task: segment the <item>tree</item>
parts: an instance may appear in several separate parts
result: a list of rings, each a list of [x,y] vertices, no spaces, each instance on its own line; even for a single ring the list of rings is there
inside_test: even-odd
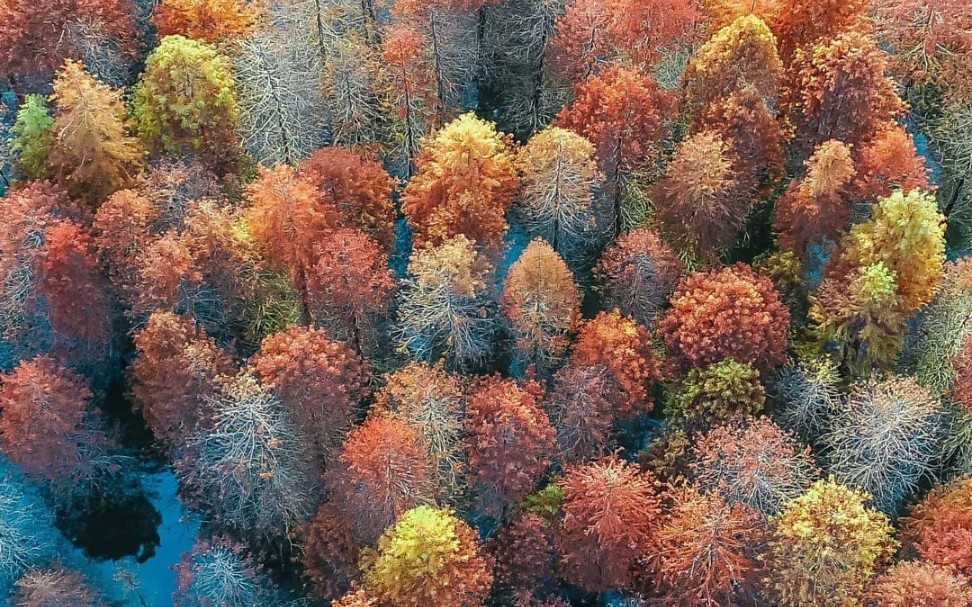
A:
[[[763,101],[774,103],[778,94],[779,82],[782,78],[782,66],[776,47],[776,40],[769,28],[760,17],[751,14],[739,17],[718,31],[697,51],[687,68],[682,80],[685,84],[686,108],[691,114],[736,93],[751,87]]]
[[[685,370],[716,363],[726,358],[732,358],[741,363],[752,363],[762,371],[784,362],[790,316],[769,279],[757,275],[743,263],[722,269],[695,273],[682,279],[671,300],[671,308],[658,324],[658,335],[665,343],[671,363]]]
[[[135,334],[134,340],[137,356],[130,370],[135,407],[141,412],[154,436],[169,448],[176,448],[199,426],[211,422],[213,412],[208,407],[219,388],[221,381],[235,375],[235,366],[229,354],[224,351],[191,319],[177,316],[169,312],[160,311],[152,314],[145,326]]]
[[[916,190],[906,194],[899,190],[878,201],[870,220],[856,225],[842,239],[837,257],[827,266],[823,282],[812,302],[811,316],[818,324],[818,330],[824,339],[837,341],[843,363],[854,372],[865,371],[874,365],[888,365],[900,352],[905,320],[932,300],[940,287],[944,262],[944,217],[938,212],[934,197]]]
[[[611,219],[599,199],[599,189],[602,178],[594,161],[595,148],[588,140],[570,131],[556,127],[549,127],[532,137],[518,153],[516,161],[521,180],[521,189],[513,210],[519,220],[533,236],[545,239],[555,251],[570,263],[577,263],[603,240]]]
[[[317,596],[326,600],[336,600],[349,590],[359,571],[358,562],[360,554],[359,546],[351,530],[351,526],[331,504],[324,504],[303,531],[303,546],[301,562],[304,568],[304,576],[311,584]]]
[[[305,325],[310,322],[312,305],[308,288],[308,278],[316,260],[314,254],[318,240],[340,227],[340,216],[332,201],[316,188],[310,176],[298,174],[293,167],[281,164],[271,169],[261,169],[257,180],[247,187],[245,195],[247,203],[246,220],[256,244],[272,267],[289,275],[300,296],[302,321]]]
[[[554,377],[553,390],[547,399],[546,406],[556,430],[560,460],[566,463],[581,463],[612,453],[616,446],[615,422],[624,419],[615,410],[616,405],[610,398],[616,392],[600,366],[578,366],[568,364],[561,368]]]
[[[322,330],[293,326],[263,340],[257,353],[250,359],[248,366],[264,385],[273,389],[282,406],[291,414],[299,433],[308,438],[319,466],[327,465],[342,442],[362,401],[370,394],[370,366],[346,344],[330,340]]]
[[[51,100],[54,105],[55,113],[48,164],[51,176],[62,182],[71,195],[96,205],[102,202],[113,192],[131,186],[143,163],[143,155],[136,139],[127,134],[125,126],[126,111],[119,92],[108,87],[86,73],[82,64],[68,60],[58,72],[53,84]]]
[[[920,561],[901,561],[873,581],[868,590],[865,604],[869,607],[960,607],[972,603],[972,590],[968,581],[945,567]]]
[[[88,584],[83,575],[58,565],[47,569],[31,571],[17,581],[12,598],[12,607],[98,607],[104,605],[93,588]]]
[[[245,38],[256,26],[259,18],[254,5],[238,0],[216,0],[211,2],[202,0],[163,0],[155,6],[152,20],[161,38],[172,35],[180,35],[215,45],[227,45]]]
[[[334,146],[330,146],[316,152],[301,165],[301,172],[310,177],[312,182],[336,204],[341,214],[343,225],[360,229],[369,235],[389,253],[394,249],[396,211],[392,196],[397,184],[396,180],[390,176],[379,161],[356,151]]]
[[[607,194],[613,206],[615,235],[620,234],[624,221],[623,195],[625,187],[640,173],[654,169],[661,149],[660,143],[669,133],[663,118],[673,110],[674,100],[670,94],[660,90],[652,78],[630,68],[617,66],[606,70],[603,74],[591,76],[576,86],[574,102],[562,110],[555,120],[555,125],[575,132],[591,141],[595,146],[599,166],[606,177]]]
[[[181,488],[189,504],[200,511],[218,528],[232,532],[257,547],[271,547],[297,529],[313,511],[313,494],[308,491],[310,481],[305,450],[292,421],[270,388],[263,386],[251,375],[244,372],[224,384],[217,395],[208,399],[207,405],[213,412],[213,423],[192,434],[176,465]]]
[[[456,498],[460,492],[466,465],[462,446],[463,418],[465,403],[464,387],[460,382],[460,376],[448,373],[441,362],[433,367],[423,363],[411,362],[401,370],[385,375],[385,387],[377,394],[375,406],[396,414],[423,436],[436,464],[439,494],[448,499]]]
[[[476,533],[451,511],[421,505],[402,514],[391,528],[384,533],[378,543],[378,553],[364,572],[365,588],[381,602],[403,607],[482,607],[492,582],[492,574],[478,544]]]
[[[804,494],[818,475],[810,450],[797,442],[793,436],[765,417],[733,421],[716,427],[697,438],[695,445],[695,459],[691,465],[692,474],[701,491],[719,493],[729,504],[742,504],[758,510],[766,517],[777,515],[789,501]]]
[[[238,113],[236,89],[230,62],[214,48],[203,42],[174,35],[164,37],[146,61],[145,69],[134,91],[134,120],[137,133],[151,150],[173,152],[187,148],[218,166],[231,155],[235,145],[235,130]]]
[[[580,326],[580,293],[567,266],[557,253],[544,240],[534,239],[510,268],[505,282],[501,303],[503,311],[511,327],[511,332],[514,338],[517,358],[526,366],[535,365],[541,372],[551,369],[564,354],[569,346],[570,337]]]
[[[134,58],[139,47],[134,24],[134,5],[126,0],[3,0],[0,6],[4,19],[0,27],[0,73],[6,78],[22,78],[22,85],[29,89],[41,89],[56,70],[60,69],[66,59],[85,60],[89,64],[93,54],[98,55],[108,52],[128,58]]]
[[[374,411],[364,422],[349,433],[339,457],[339,465],[334,468],[330,481],[337,507],[352,524],[356,537],[363,543],[372,543],[404,513],[414,507],[433,502],[436,496],[435,463],[423,436],[399,415],[383,411]]]
[[[798,49],[788,72],[781,101],[781,110],[792,129],[798,146],[807,151],[827,140],[834,139],[856,147],[866,141],[886,124],[895,121],[904,113],[906,106],[897,94],[894,81],[886,75],[887,63],[885,54],[880,50],[872,37],[859,31],[849,30],[831,39],[823,38],[816,46]],[[828,14],[825,20],[830,21],[835,18]],[[852,6],[857,2],[849,2],[845,6]]]
[[[417,358],[432,362],[443,358],[448,367],[462,369],[474,368],[486,362],[491,355],[493,335],[496,329],[493,316],[494,306],[491,294],[492,266],[465,236],[459,235],[438,246],[419,249],[412,253],[409,265],[410,278],[404,279],[402,298],[398,312],[398,331],[403,348]]]
[[[413,172],[413,161],[421,146],[421,140],[435,123],[434,110],[436,106],[432,85],[436,80],[428,74],[424,55],[426,39],[419,30],[407,24],[395,23],[386,29],[382,42],[382,60],[387,66],[390,89],[399,93],[390,100],[402,125],[401,144],[401,154],[405,160],[407,177],[411,177]]]
[[[492,376],[482,379],[471,391],[467,406],[465,426],[466,434],[464,442],[469,464],[469,487],[477,493],[478,509],[487,516],[501,519],[509,506],[517,503],[533,491],[551,462],[551,454],[554,444],[554,430],[546,414],[541,408],[542,387],[533,381],[520,386],[514,381]]]
[[[394,135],[390,103],[391,88],[378,51],[362,39],[354,36],[344,36],[336,40],[324,64],[322,76],[324,101],[330,121],[331,142],[336,145],[373,148],[388,145],[392,142]]]
[[[814,443],[819,439],[829,424],[831,416],[836,412],[839,406],[839,386],[841,379],[836,366],[829,357],[789,364],[783,367],[773,380],[772,389],[774,404],[774,417],[782,426],[806,443]]]
[[[648,228],[638,228],[623,234],[607,247],[593,271],[606,309],[616,308],[623,314],[632,318],[645,327],[651,326],[666,304],[674,291],[681,273],[681,264],[675,252],[659,238],[655,232]]]
[[[854,0],[847,2],[828,0],[810,5],[796,0],[778,0],[778,9],[769,23],[777,39],[780,55],[785,65],[789,66],[796,52],[801,49],[808,49],[818,42],[833,39],[842,33],[851,30],[867,30],[868,26],[866,19],[867,3],[862,0]]]
[[[19,173],[32,180],[43,179],[48,175],[48,166],[54,122],[47,100],[42,95],[27,95],[18,110],[16,120],[10,131],[12,136],[11,150],[16,156],[16,166]]]
[[[541,595],[556,586],[555,570],[558,558],[554,535],[555,529],[543,516],[527,511],[501,527],[489,541],[488,547],[495,564],[495,594],[509,599],[527,594]]]
[[[654,549],[653,541],[662,519],[660,500],[657,495],[654,479],[650,473],[640,473],[636,467],[613,456],[590,464],[569,467],[558,484],[564,492],[562,526],[558,538],[563,561],[563,575],[567,581],[592,592],[601,592],[631,588],[634,582],[634,567]]]
[[[246,605],[264,605],[268,607],[281,607],[287,603],[282,592],[274,586],[268,575],[247,553],[245,548],[224,537],[217,537],[211,540],[199,539],[190,551],[184,554],[180,563],[175,568],[177,575],[177,589],[173,596],[174,605],[178,607],[205,607],[209,606],[242,607]]]
[[[294,164],[306,158],[324,141],[323,120],[324,111],[321,97],[319,67],[314,57],[293,46],[277,28],[270,28],[238,41],[240,49],[234,58],[234,74],[238,86],[241,140],[243,145],[256,160],[268,166],[278,163]],[[233,5],[236,10],[250,11],[251,4],[232,0],[219,0],[223,4]],[[206,8],[210,3],[199,0],[177,0]],[[215,35],[223,36],[228,34],[215,31]]]
[[[139,298],[138,285],[139,268],[135,261],[155,236],[152,229],[154,222],[159,219],[159,211],[150,199],[136,190],[126,189],[114,193],[97,208],[92,225],[92,236],[100,267],[106,276],[114,294],[125,306],[132,307]]]
[[[778,239],[781,247],[794,252],[802,258],[807,254],[808,248],[824,239],[834,240],[843,230],[850,218],[852,202],[856,195],[854,178],[858,175],[851,155],[851,148],[839,141],[829,140],[819,145],[805,163],[806,171],[802,179],[792,181],[775,206],[774,227],[778,233]]]
[[[868,582],[889,559],[896,547],[892,528],[886,516],[864,506],[870,497],[865,493],[845,487],[831,480],[816,482],[805,494],[788,502],[783,511],[772,520],[766,563],[770,568],[771,578],[768,583],[778,601],[796,607],[850,607],[859,603]]]
[[[964,476],[933,489],[924,500],[915,506],[906,520],[903,536],[907,545],[913,548],[923,561],[946,568],[968,579],[972,571],[972,544],[968,541],[972,533],[972,478]]]
[[[565,5],[564,12],[557,20],[555,26],[555,36],[551,44],[551,71],[564,82],[569,83],[582,81],[601,71],[605,65],[610,65],[617,54],[608,30],[612,12],[606,8],[604,0],[573,0]]]
[[[885,379],[872,380],[856,388],[831,423],[831,430],[822,439],[828,447],[829,471],[841,483],[871,493],[873,506],[893,516],[905,500],[913,494],[922,478],[932,473],[941,452],[941,442],[944,436],[943,406],[911,378],[890,376]]]
[[[719,134],[702,130],[681,143],[671,163],[667,166],[664,179],[655,186],[653,199],[663,234],[688,253],[707,261],[715,259],[719,253],[733,243],[743,224],[750,201],[741,194],[738,181],[733,173],[731,153]]]
[[[918,154],[913,137],[898,123],[889,123],[860,149],[857,165],[862,196],[869,201],[888,196],[896,189],[907,191],[917,190],[933,191],[924,157]]]
[[[33,569],[39,569],[49,565],[64,547],[60,543],[60,537],[54,526],[54,516],[44,499],[20,474],[15,467],[5,459],[0,459],[0,526],[0,591],[7,595],[12,585],[26,573]]]
[[[750,595],[758,579],[759,572],[758,554],[764,522],[756,511],[742,504],[729,505],[717,494],[703,494],[691,488],[677,491],[672,496],[674,502],[669,516],[661,526],[655,537],[657,545],[657,577],[661,587],[661,593],[666,604],[690,607],[708,607],[716,605],[730,605]]]
[[[416,245],[439,245],[458,234],[464,236],[483,249],[497,251],[507,228],[504,216],[513,201],[518,183],[511,146],[512,138],[497,133],[494,126],[468,113],[440,129],[431,140],[426,142],[416,162],[417,174],[409,182],[403,194],[402,209],[414,234]]]
[[[691,369],[683,382],[670,393],[666,414],[671,422],[684,425],[690,428],[705,428],[740,416],[755,415],[762,411],[766,398],[765,390],[760,380],[760,372],[749,363],[739,363],[730,357],[701,369]]]
[[[356,228],[346,228],[335,231],[317,251],[315,264],[308,275],[308,290],[313,309],[313,316],[329,327],[336,336],[349,339],[358,352],[371,351],[371,346],[378,344],[375,334],[376,324],[388,312],[390,300],[396,286],[393,273],[388,269],[387,255],[371,237]]]
[[[103,454],[106,439],[99,431],[95,415],[89,411],[93,395],[84,378],[60,365],[51,357],[39,357],[20,363],[15,370],[4,375],[0,393],[0,406],[5,414],[0,419],[0,449],[9,460],[22,467],[31,476],[57,487],[70,489],[78,483],[95,475],[99,465],[98,456]]]

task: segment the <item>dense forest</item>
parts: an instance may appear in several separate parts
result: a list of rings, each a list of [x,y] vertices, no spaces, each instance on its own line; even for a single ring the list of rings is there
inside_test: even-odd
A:
[[[972,0],[0,0],[0,606],[41,607],[972,607]]]

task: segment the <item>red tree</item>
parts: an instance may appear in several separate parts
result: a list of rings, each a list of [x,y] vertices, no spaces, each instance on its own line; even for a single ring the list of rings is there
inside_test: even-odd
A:
[[[538,594],[554,586],[557,557],[554,530],[549,521],[535,513],[525,513],[500,528],[487,545],[495,561],[494,579],[497,591],[503,597],[521,596],[525,594]]]
[[[864,29],[868,27],[866,19],[867,4],[866,0],[822,0],[814,2],[804,2],[800,0],[778,0],[778,8],[770,22],[771,27],[777,38],[781,58],[788,65],[797,49],[810,47],[821,40],[828,40],[851,28]]]
[[[913,509],[905,523],[904,540],[915,548],[924,561],[945,567],[967,577],[972,575],[972,478],[965,476],[935,489]]]
[[[471,392],[467,407],[466,433],[465,446],[469,463],[469,486],[478,493],[479,506],[487,515],[500,517],[509,505],[517,503],[535,488],[551,461],[550,455],[554,444],[554,431],[546,414],[540,407],[542,388],[532,381],[520,387],[515,381],[493,376],[482,380]]]
[[[312,585],[317,596],[326,600],[337,600],[349,590],[359,571],[358,564],[360,548],[352,533],[348,521],[338,513],[332,505],[326,504],[319,509],[314,518],[304,529],[301,562],[304,567],[304,575]]]
[[[857,167],[860,195],[871,201],[888,196],[896,189],[907,191],[916,189],[929,190],[933,189],[929,180],[929,170],[926,166],[924,157],[918,153],[913,138],[901,125],[892,122],[887,124],[857,151]]]

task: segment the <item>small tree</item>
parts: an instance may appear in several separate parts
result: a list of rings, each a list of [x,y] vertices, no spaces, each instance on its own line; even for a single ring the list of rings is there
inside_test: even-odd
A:
[[[860,149],[857,164],[861,193],[866,200],[874,200],[890,196],[897,188],[906,191],[918,190],[929,191],[934,189],[929,180],[930,171],[926,166],[925,157],[918,153],[914,140],[904,127],[896,123],[889,123]]]
[[[547,399],[546,406],[556,430],[560,458],[566,463],[578,463],[588,461],[611,453],[616,447],[615,423],[619,417],[610,395],[616,394],[602,367],[567,364],[555,374],[553,391]]]
[[[18,110],[15,122],[10,131],[11,138],[10,149],[16,157],[16,167],[19,173],[28,179],[42,179],[48,175],[49,170],[48,166],[54,121],[46,99],[40,95],[27,95]]]
[[[905,525],[904,538],[924,561],[947,568],[967,579],[972,573],[972,543],[968,542],[972,534],[972,478],[963,476],[947,484],[934,488],[924,500],[914,507]]]
[[[67,569],[59,564],[51,568],[31,571],[17,581],[11,600],[12,607],[97,607],[105,605],[80,573]]]
[[[532,241],[510,268],[504,285],[501,306],[515,340],[516,358],[526,366],[535,365],[542,373],[554,367],[567,350],[571,335],[578,329],[580,322],[580,293],[564,260],[545,241],[537,239]]]
[[[759,371],[751,364],[738,362],[730,357],[719,362],[700,369],[691,369],[681,384],[673,389],[666,407],[666,413],[672,422],[692,428],[705,428],[741,416],[758,414],[762,411],[766,398],[765,390],[760,380]]]
[[[770,572],[769,586],[778,601],[796,607],[850,607],[858,604],[869,581],[889,559],[896,547],[892,528],[886,516],[864,506],[870,496],[828,480],[815,483],[805,494],[789,502],[781,513],[772,520],[768,551],[765,560]]]
[[[216,45],[233,43],[243,38],[252,31],[257,23],[258,17],[254,5],[238,0],[216,0],[212,1],[194,0],[163,0],[156,5],[152,20],[161,37],[179,35]]]
[[[178,587],[173,596],[174,606],[179,607],[206,607],[210,606],[239,607],[254,605],[277,607],[288,604],[283,593],[275,587],[267,574],[247,553],[244,547],[223,537],[197,541],[192,550],[184,554],[181,561],[176,567]]]
[[[381,602],[403,607],[482,607],[492,584],[492,574],[478,544],[475,532],[449,510],[442,510],[427,506],[420,506],[404,513],[382,536],[378,543],[378,554],[364,570],[365,587]]]
[[[49,565],[63,547],[60,543],[59,536],[54,526],[53,514],[41,496],[30,487],[11,464],[4,459],[0,459],[0,591],[6,596],[13,583],[29,570],[42,568]]]
[[[548,521],[538,514],[528,512],[520,515],[510,522],[502,526],[490,540],[488,546],[495,563],[495,592],[500,596],[509,599],[527,594],[541,595],[555,587],[556,583],[555,570],[558,558],[554,536],[555,532],[554,528]]]
[[[969,584],[968,580],[942,566],[919,561],[904,561],[898,563],[873,581],[868,590],[865,603],[868,607],[961,607],[972,603],[972,588]]]
[[[783,427],[794,434],[804,442],[815,443],[829,426],[830,418],[838,410],[840,376],[834,364],[828,357],[805,362],[789,364],[783,368],[773,380],[772,391],[775,403],[774,416]]]
[[[326,600],[336,600],[349,590],[359,571],[358,562],[360,554],[359,546],[351,530],[351,524],[330,504],[325,504],[318,511],[311,522],[304,529],[303,536],[301,562],[304,568],[304,576],[311,584],[317,596]]]

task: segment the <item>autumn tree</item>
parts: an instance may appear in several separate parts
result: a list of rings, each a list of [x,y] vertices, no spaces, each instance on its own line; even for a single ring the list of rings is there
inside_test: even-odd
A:
[[[299,433],[306,435],[313,447],[319,465],[325,465],[341,443],[363,399],[370,394],[370,367],[350,347],[341,342],[332,341],[322,330],[293,326],[284,331],[269,336],[263,340],[257,353],[250,359],[248,366],[263,384],[273,389],[283,406],[292,416]]]
[[[69,59],[84,61],[90,67],[101,62],[92,59],[106,59],[105,54],[113,54],[115,60],[126,58],[133,59],[137,50],[134,5],[126,0],[44,0],[40,2],[25,0],[4,0],[0,5],[0,10],[5,16],[0,28],[0,73],[6,78],[22,79],[20,84],[28,89],[43,89],[48,79]]]
[[[313,56],[293,48],[283,32],[270,26],[238,42],[240,49],[233,57],[234,76],[238,88],[239,122],[241,143],[255,160],[269,166],[279,162],[294,164],[307,157],[324,142],[323,102],[321,98],[319,68]],[[252,4],[231,0],[220,0],[220,4],[230,4],[247,11]],[[206,10],[210,3],[197,0],[176,0],[180,3],[189,2]],[[225,35],[215,31],[214,35]]]
[[[604,70],[618,54],[608,30],[612,15],[611,11],[607,10],[603,0],[574,0],[565,4],[564,11],[557,20],[555,26],[555,36],[551,44],[551,69],[558,78],[567,83],[582,81]]]
[[[488,594],[493,577],[474,530],[451,511],[427,506],[420,506],[403,513],[379,540],[377,555],[364,569],[364,587],[381,602],[402,607],[445,607],[449,606],[482,607]]]
[[[811,316],[818,324],[818,331],[823,339],[835,341],[839,348],[842,363],[853,372],[860,372],[891,363],[900,352],[905,321],[932,300],[941,284],[944,261],[944,219],[937,209],[934,197],[916,190],[906,194],[899,190],[878,201],[869,220],[855,225],[842,239],[837,257],[826,268],[824,280],[812,302]]]
[[[336,505],[352,524],[356,536],[362,543],[372,543],[406,511],[417,506],[433,502],[436,495],[436,464],[423,435],[404,420],[401,415],[382,411],[374,411],[364,422],[349,433],[330,478],[331,487],[336,500]]]
[[[54,121],[46,97],[39,95],[27,95],[17,111],[16,119],[10,130],[10,150],[15,155],[17,171],[25,177],[33,180],[45,178],[49,173],[48,162],[52,145]]]
[[[412,362],[403,368],[385,376],[385,385],[376,397],[376,406],[396,414],[423,436],[436,465],[439,494],[448,500],[461,494],[466,467],[462,441],[465,400],[464,388],[458,375],[447,372],[441,362],[433,367],[423,363]]]
[[[781,102],[781,110],[792,129],[798,146],[807,152],[827,140],[835,139],[855,147],[868,139],[890,121],[895,121],[904,113],[906,106],[897,94],[894,81],[886,75],[887,59],[871,36],[851,29],[831,39],[823,39],[813,47],[801,48],[796,53],[788,73]],[[828,15],[825,20],[832,21],[833,17]]]
[[[772,381],[771,390],[774,402],[774,417],[783,427],[805,442],[814,443],[820,438],[840,404],[839,400],[841,379],[837,367],[829,357],[788,364],[782,368]]]
[[[439,130],[432,139],[426,142],[416,162],[417,174],[409,182],[402,197],[402,209],[414,234],[416,245],[438,245],[460,234],[474,242],[482,249],[497,250],[507,229],[505,214],[513,202],[518,184],[510,137],[498,134],[493,125],[477,118],[469,112]]]
[[[631,317],[643,326],[651,326],[657,316],[663,309],[677,285],[681,272],[681,264],[675,252],[649,228],[638,228],[623,234],[604,251],[594,271],[606,309],[616,308],[623,314]]]
[[[690,488],[676,491],[672,497],[674,503],[670,514],[655,534],[657,578],[666,604],[690,607],[709,607],[715,605],[729,605],[750,595],[758,580],[759,572],[758,557],[764,523],[758,513],[750,507],[741,504],[729,505],[717,494],[704,494]]]
[[[323,100],[328,116],[331,143],[342,146],[378,148],[393,145],[395,124],[389,96],[393,94],[378,50],[361,38],[354,36],[343,36],[338,38],[330,49],[322,70]]]
[[[671,163],[667,166],[664,179],[655,186],[653,199],[663,233],[683,250],[705,261],[717,259],[718,254],[733,243],[744,223],[750,202],[742,193],[732,169],[731,152],[719,134],[702,130],[681,143]]]
[[[426,39],[420,31],[407,24],[395,23],[385,30],[382,42],[382,60],[387,66],[388,80],[393,91],[399,93],[390,99],[401,124],[401,152],[408,177],[413,176],[414,162],[421,146],[421,141],[435,124],[435,115],[436,102],[431,83],[438,82],[429,75],[422,52],[428,48],[425,44]]]
[[[303,532],[301,563],[304,568],[304,576],[311,584],[317,596],[330,600],[336,600],[349,590],[359,571],[358,562],[361,552],[348,521],[330,504],[324,504],[315,515],[311,522],[306,525]]]
[[[518,502],[534,489],[550,464],[554,441],[554,430],[541,406],[542,387],[533,381],[520,386],[514,381],[492,376],[480,381],[470,393],[465,424],[466,436],[464,442],[469,464],[469,486],[477,495],[479,509],[486,515],[500,519],[509,506]]]
[[[616,410],[616,404],[610,400],[611,395],[616,393],[616,389],[603,372],[603,367],[566,365],[555,374],[552,391],[546,400],[546,407],[556,431],[558,451],[561,460],[566,463],[584,462],[611,453],[616,447],[616,437],[615,422],[624,420],[627,416],[619,416]]]
[[[571,264],[579,261],[603,240],[611,221],[608,210],[604,208],[599,193],[601,178],[595,160],[595,148],[588,140],[570,131],[556,127],[549,127],[531,138],[519,152],[516,161],[521,180],[521,189],[513,209],[516,216],[532,235],[545,239],[555,251]]]
[[[857,167],[860,195],[867,200],[874,200],[888,196],[896,189],[911,191],[917,189],[927,191],[933,190],[929,178],[929,170],[926,166],[925,158],[918,153],[914,140],[904,127],[896,123],[889,123],[858,150]]]
[[[573,275],[559,255],[544,240],[536,239],[530,243],[510,269],[505,282],[501,303],[504,314],[511,327],[517,357],[525,366],[534,365],[541,371],[549,370],[565,353],[569,345],[570,336],[580,327],[580,293],[573,279]]]
[[[591,76],[577,85],[573,102],[558,114],[554,125],[577,132],[595,145],[598,163],[606,179],[606,192],[613,206],[615,234],[619,234],[625,224],[624,188],[642,173],[649,172],[655,168],[661,148],[660,143],[669,134],[664,119],[674,107],[674,101],[667,92],[661,91],[653,79],[631,68],[615,66],[598,75]]]
[[[972,588],[967,580],[945,567],[920,561],[901,561],[873,581],[868,588],[864,604],[868,607],[959,607],[972,603]]]
[[[741,504],[754,508],[767,517],[777,515],[789,501],[802,495],[819,474],[810,451],[797,442],[793,436],[765,417],[729,422],[698,436],[695,446],[695,458],[691,465],[692,476],[703,491],[719,493],[729,504]]]
[[[270,169],[261,169],[258,179],[247,187],[245,197],[247,202],[246,219],[255,243],[271,266],[289,275],[300,296],[302,320],[306,325],[311,319],[312,304],[308,288],[308,277],[314,265],[316,245],[322,237],[340,227],[340,218],[333,202],[317,189],[309,176],[298,174],[294,168],[282,164]]]
[[[658,335],[665,342],[671,362],[685,370],[718,362],[726,358],[732,358],[741,363],[751,363],[762,370],[782,363],[786,348],[790,316],[769,279],[755,274],[749,266],[738,264],[723,269],[696,273],[682,279],[671,301],[671,308],[658,324]]]
[[[18,469],[4,458],[0,458],[0,525],[0,589],[6,596],[15,582],[30,571],[47,567],[64,547],[54,524],[54,515],[40,493],[23,477]]]
[[[555,539],[555,527],[541,515],[526,511],[500,528],[487,545],[495,562],[495,593],[504,598],[520,597],[525,594],[542,595],[556,586],[556,569],[558,558]]]
[[[114,191],[131,186],[143,163],[142,152],[136,139],[127,134],[125,126],[126,111],[119,92],[106,86],[85,72],[83,64],[68,60],[58,72],[53,84],[52,102],[55,110],[55,118],[52,132],[53,136],[48,163],[51,176],[63,183],[71,195],[97,205]]]
[[[29,475],[54,486],[70,489],[99,475],[99,466],[105,463],[107,440],[97,414],[90,408],[93,396],[86,380],[81,376],[65,368],[49,357],[38,357],[28,361],[23,361],[11,372],[4,375],[0,395],[0,406],[4,412],[0,425],[0,450],[14,463],[22,467]]]
[[[190,436],[186,447],[176,464],[181,488],[191,506],[201,511],[216,527],[233,533],[258,547],[269,547],[298,528],[313,511],[313,494],[307,490],[310,482],[306,452],[291,417],[269,387],[263,386],[251,375],[244,372],[224,383],[219,392],[208,400],[207,405],[213,412],[213,422]]]
[[[903,535],[906,544],[914,549],[923,561],[944,567],[968,579],[972,571],[972,545],[968,539],[972,534],[972,478],[964,476],[933,489],[924,500],[915,506],[906,520]]]
[[[491,294],[492,266],[465,236],[459,235],[438,246],[416,250],[411,257],[409,265],[409,277],[403,281],[402,297],[397,318],[397,328],[403,347],[416,358],[429,361],[445,360],[448,367],[463,369],[476,367],[486,362],[491,355],[495,330],[494,307]]]
[[[100,267],[106,276],[114,294],[124,305],[131,307],[138,298],[138,266],[135,260],[154,237],[152,224],[159,216],[158,210],[150,199],[133,189],[126,189],[114,193],[97,208],[92,225],[92,236]]]
[[[852,203],[855,196],[854,179],[857,175],[850,148],[840,141],[830,140],[819,145],[805,164],[806,172],[802,179],[792,181],[775,206],[774,227],[778,233],[778,239],[781,247],[793,251],[802,258],[806,255],[809,247],[825,239],[835,240],[849,221]]]
[[[202,423],[209,423],[213,412],[208,407],[219,388],[220,380],[235,376],[235,366],[230,356],[225,352],[191,319],[160,311],[152,314],[145,326],[135,334],[134,340],[137,356],[130,370],[135,407],[142,413],[149,428],[160,442],[171,448],[178,446]]]
[[[335,203],[342,217],[342,225],[358,228],[368,234],[389,253],[394,247],[396,211],[392,196],[397,184],[396,180],[390,176],[379,161],[359,152],[340,147],[330,146],[316,152],[301,165],[301,173],[310,177],[311,181]]]
[[[634,584],[635,566],[654,549],[653,542],[662,518],[660,502],[652,474],[639,472],[637,467],[613,457],[568,468],[558,484],[564,492],[562,528],[558,536],[563,562],[563,575],[567,581],[592,592],[600,592],[630,588]]]
[[[153,23],[157,29],[160,37],[179,35],[216,45],[231,43],[246,37],[257,24],[259,16],[254,5],[240,0],[217,0],[209,2],[200,0],[163,0],[156,5],[152,18]]]
[[[145,69],[134,91],[134,120],[137,133],[150,149],[171,152],[186,148],[212,162],[213,166],[225,166],[227,155],[232,156],[235,143],[235,129],[238,113],[236,90],[230,62],[214,48],[203,42],[174,35],[163,38],[147,59]]]
[[[760,380],[760,372],[751,364],[738,362],[730,357],[706,367],[691,369],[680,385],[672,388],[666,408],[666,413],[671,422],[684,425],[690,428],[705,428],[740,416],[755,415],[762,411],[766,398],[765,389]]]
[[[917,488],[922,478],[931,474],[939,458],[944,430],[943,406],[912,379],[890,376],[886,379],[874,380],[856,387],[831,423],[831,431],[823,438],[828,447],[829,471],[839,481],[849,486],[859,488],[871,494],[874,507],[893,515],[897,509]]]
[[[225,537],[219,536],[212,539],[201,539],[196,541],[191,550],[183,554],[181,561],[174,567],[177,577],[177,589],[173,596],[173,602],[176,607],[204,607],[210,605],[238,606],[259,604],[269,607],[281,607],[286,604],[284,593],[273,584],[268,574],[247,551],[245,547]]]
[[[81,573],[56,565],[48,569],[31,571],[18,580],[11,598],[13,607],[98,607],[105,604]]]
[[[853,0],[849,2],[830,0],[809,4],[794,0],[777,0],[778,8],[770,22],[771,27],[778,41],[780,55],[785,65],[789,66],[796,52],[801,49],[808,49],[820,41],[831,40],[846,31],[854,29],[867,29],[866,15],[867,3],[862,0]]]
[[[770,573],[769,587],[778,601],[797,607],[848,607],[858,604],[868,583],[883,564],[887,563],[896,548],[892,528],[886,516],[867,507],[868,495],[828,480],[815,483],[805,494],[788,502],[783,511],[772,520],[768,551],[764,559]]]

